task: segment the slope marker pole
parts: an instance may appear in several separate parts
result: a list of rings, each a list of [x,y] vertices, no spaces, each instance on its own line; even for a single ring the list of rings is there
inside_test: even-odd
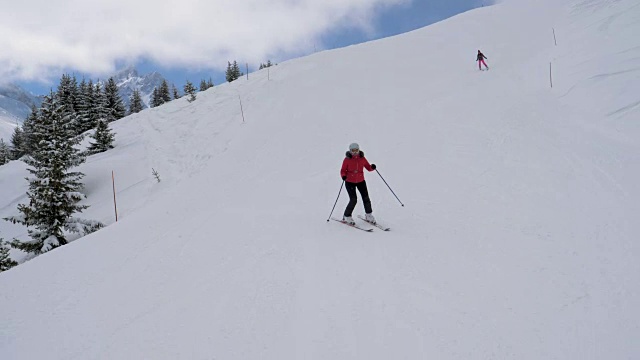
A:
[[[115,181],[114,178],[114,172],[112,169],[112,182],[113,190],[114,204],[115,218],[116,222],[118,221],[118,217],[116,199]]]

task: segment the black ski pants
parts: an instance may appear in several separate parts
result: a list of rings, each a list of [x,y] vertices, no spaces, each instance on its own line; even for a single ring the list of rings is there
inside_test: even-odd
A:
[[[345,187],[349,196],[350,200],[345,210],[344,215],[346,217],[352,216],[353,211],[357,203],[357,197],[356,188],[360,193],[362,197],[363,202],[365,209],[366,214],[372,213],[372,209],[367,187],[366,184],[366,180],[358,183],[345,182]]]

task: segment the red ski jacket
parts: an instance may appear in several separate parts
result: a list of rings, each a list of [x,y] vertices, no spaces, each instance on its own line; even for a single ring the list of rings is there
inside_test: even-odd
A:
[[[353,155],[348,151],[342,165],[341,172],[341,177],[347,176],[345,182],[355,183],[359,183],[365,180],[364,175],[363,168],[365,168],[369,171],[373,171],[373,169],[367,160],[364,156],[364,152],[360,151],[359,154]]]

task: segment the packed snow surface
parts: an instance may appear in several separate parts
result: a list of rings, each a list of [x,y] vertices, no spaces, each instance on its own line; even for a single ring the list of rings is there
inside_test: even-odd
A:
[[[634,0],[506,0],[406,34],[292,60],[198,94],[195,103],[180,99],[112,123],[117,148],[89,158],[82,166],[89,209],[80,216],[106,223],[108,227],[31,260],[15,250],[11,254],[24,263],[0,275],[0,359],[640,359],[640,16],[640,4]],[[356,141],[406,207],[402,207],[376,172],[366,174],[374,215],[392,231],[364,233],[327,219],[342,183],[338,172],[349,143]],[[16,214],[16,205],[26,201],[25,163],[15,161],[0,168],[0,217]],[[0,232],[5,239],[26,237],[26,228],[1,221]],[[475,56],[480,48],[488,58],[489,71],[478,71]],[[343,189],[333,215],[340,218],[348,199]],[[115,179],[118,219],[114,215],[112,171]],[[360,201],[354,214],[364,213]]]

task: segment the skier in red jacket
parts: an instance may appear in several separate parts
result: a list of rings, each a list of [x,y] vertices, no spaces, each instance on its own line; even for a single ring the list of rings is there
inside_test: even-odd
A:
[[[341,176],[345,183],[345,187],[348,193],[350,200],[344,212],[343,221],[349,224],[356,224],[352,217],[352,213],[357,203],[357,198],[356,187],[361,194],[365,209],[365,219],[370,222],[375,224],[375,219],[372,214],[371,202],[369,197],[363,170],[364,167],[369,171],[373,171],[377,168],[375,164],[370,164],[364,156],[357,143],[352,143],[349,147],[349,151],[346,152],[346,156],[341,167]]]

